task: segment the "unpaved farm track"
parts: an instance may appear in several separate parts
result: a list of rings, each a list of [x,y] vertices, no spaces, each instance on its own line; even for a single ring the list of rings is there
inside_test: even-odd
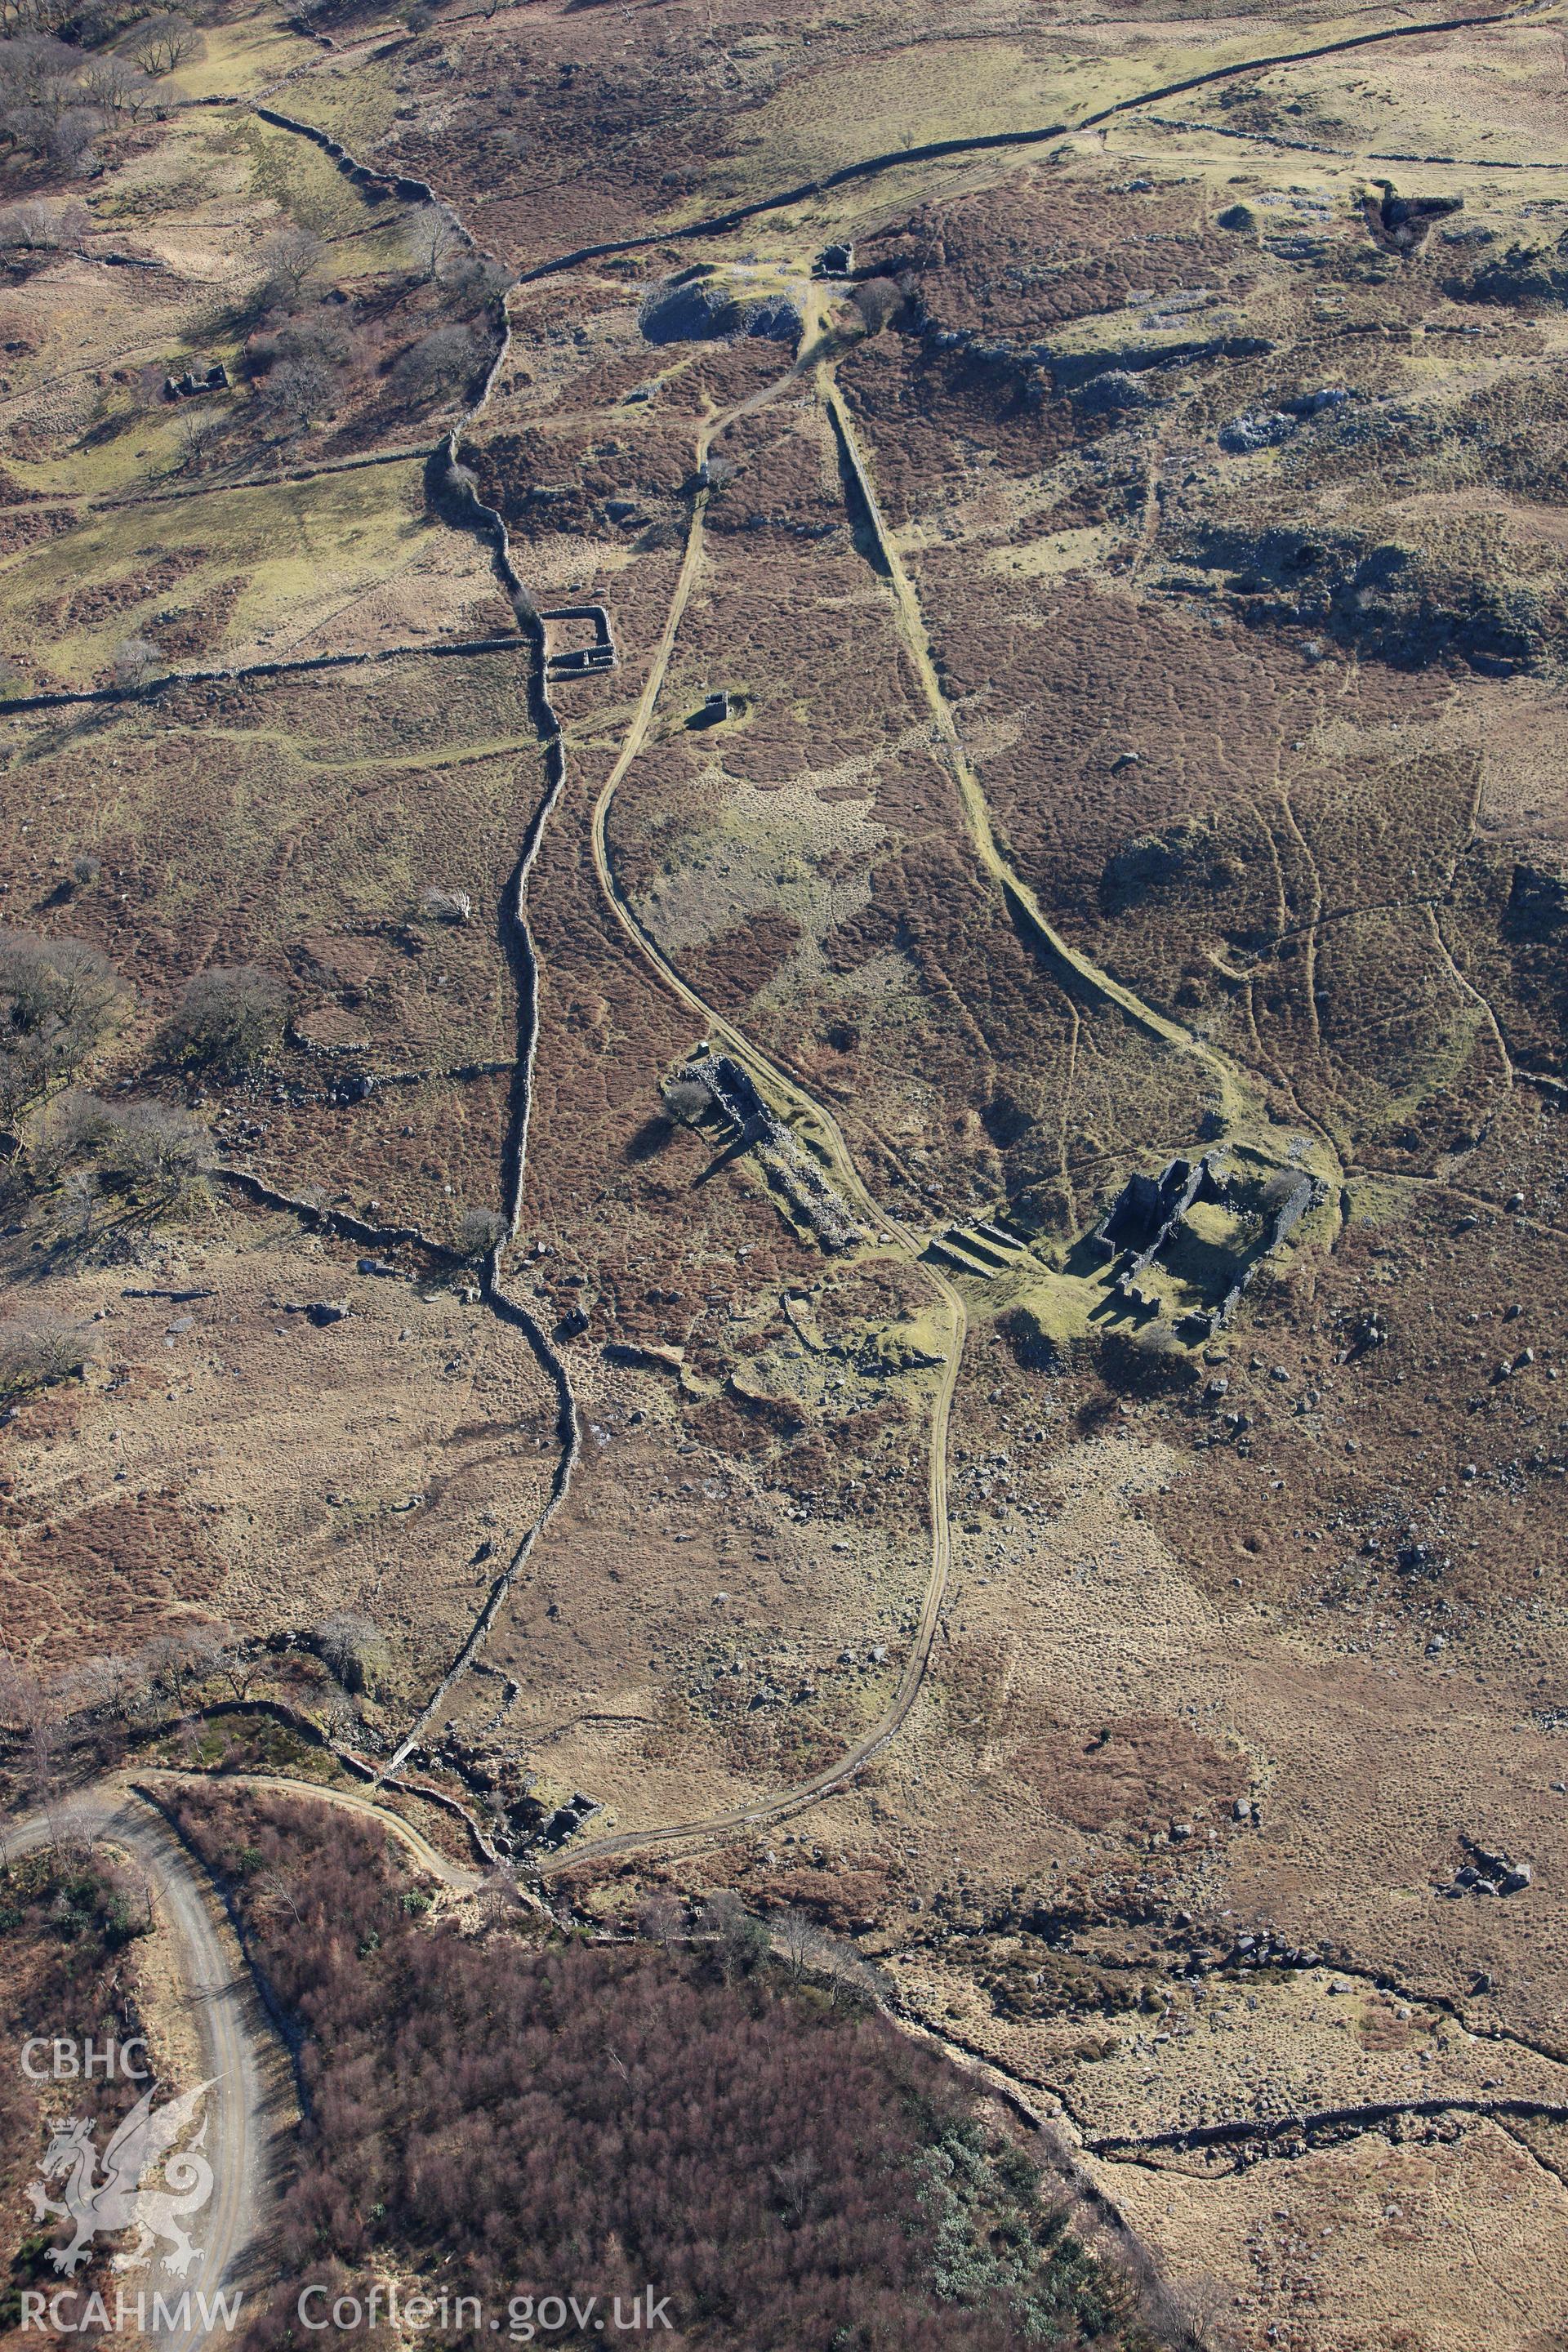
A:
[[[947,1433],[966,1332],[966,1313],[959,1292],[922,1255],[925,1239],[886,1213],[869,1195],[837,1120],[798,1078],[709,1004],[681,974],[644,926],[616,880],[608,841],[608,819],[618,786],[646,742],[682,617],[702,559],[707,488],[700,488],[694,498],[686,551],[667,619],[625,741],[593,810],[592,842],[595,873],[607,904],[627,939],[669,989],[752,1075],[767,1094],[816,1132],[841,1188],[864,1216],[871,1232],[926,1279],[947,1311],[950,1328],[932,1406],[927,1464],[931,1558],[917,1629],[893,1697],[879,1721],[835,1762],[778,1794],[708,1818],[627,1831],[577,1843],[540,1865],[546,1875],[586,1861],[674,1843],[710,1841],[781,1821],[845,1785],[898,1732],[920,1693],[939,1627],[952,1561],[947,1498]],[[805,354],[777,381],[701,426],[694,451],[700,482],[714,439],[797,381],[812,360]]]

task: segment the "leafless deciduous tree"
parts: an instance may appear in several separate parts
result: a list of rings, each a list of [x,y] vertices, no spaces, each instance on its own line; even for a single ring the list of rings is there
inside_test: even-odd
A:
[[[302,430],[326,407],[335,384],[332,371],[323,359],[310,352],[282,360],[266,378],[263,400],[267,408],[287,429]]]
[[[189,18],[176,12],[158,12],[142,19],[132,30],[124,46],[127,54],[148,73],[162,76],[200,57],[204,46],[201,35]]]
[[[145,1703],[149,1694],[149,1676],[145,1660],[109,1652],[81,1662],[72,1669],[70,1678],[70,1702],[73,1711],[103,1711],[125,1722]]]
[[[182,411],[179,422],[182,471],[198,472],[203,469],[222,435],[224,419],[211,408],[187,407]]]
[[[186,986],[179,1008],[167,1028],[166,1040],[171,1057],[184,1065],[229,1075],[242,1075],[264,1066],[281,1038],[287,1008],[287,991],[279,977],[256,967],[244,966],[232,969],[213,969],[195,975]]]
[[[80,1070],[112,1032],[129,993],[105,955],[87,942],[69,939],[47,939],[21,929],[0,929],[0,1118],[8,1124]]]
[[[88,58],[81,69],[81,88],[90,101],[112,121],[126,118],[135,120],[154,103],[154,94],[146,76],[129,58],[110,53],[102,53]]]
[[[91,106],[81,104],[63,108],[50,128],[47,142],[47,157],[68,176],[80,172],[89,162],[93,143],[103,129],[103,117]]]
[[[63,1836],[59,1805],[58,1744],[63,1717],[58,1690],[6,1652],[0,1652],[0,1719],[24,1738],[32,1799],[47,1817],[52,1843],[58,1845]]]
[[[700,1917],[700,1933],[714,1937],[716,1954],[721,1973],[730,1983],[754,1971],[770,1954],[771,1939],[766,1925],[747,1911],[732,1890],[721,1889],[711,1897]]]
[[[390,1654],[384,1636],[370,1619],[358,1612],[343,1611],[331,1614],[314,1629],[313,1644],[319,1656],[347,1691],[356,1695],[374,1688],[384,1679],[390,1664]]]
[[[515,272],[495,259],[466,247],[457,258],[443,266],[440,273],[443,288],[449,299],[466,309],[476,309],[502,298],[515,281]]]
[[[449,324],[437,328],[403,350],[389,373],[389,382],[399,397],[423,401],[458,385],[477,370],[483,348],[479,338],[466,326]]]
[[[419,891],[418,912],[424,919],[456,924],[468,922],[471,915],[472,902],[468,893],[447,889],[434,885],[426,885]]]
[[[664,1101],[671,1116],[688,1124],[694,1123],[703,1116],[710,1107],[710,1098],[707,1088],[697,1079],[677,1079],[664,1088]]]
[[[880,333],[904,308],[906,298],[901,289],[890,278],[875,277],[858,287],[852,299],[863,320],[868,336]]]
[[[449,263],[468,250],[467,240],[444,205],[428,204],[411,215],[405,233],[406,244],[410,257],[426,281],[434,281]]]
[[[813,1954],[817,1930],[815,1924],[804,1910],[793,1906],[778,1915],[773,1923],[777,1944],[790,1969],[792,1979],[797,1981],[805,1971]]]
[[[105,116],[87,79],[87,62],[81,50],[57,40],[48,30],[18,29],[8,0],[0,0],[0,145],[16,154],[50,160],[68,169],[103,125]],[[33,20],[41,26],[46,13],[38,7]]]
[[[0,1322],[0,1399],[12,1400],[80,1372],[92,1354],[91,1343],[88,1335],[61,1319],[41,1314]]]
[[[297,299],[320,264],[324,250],[321,238],[306,226],[293,223],[274,235],[263,247],[261,257],[268,274],[265,289],[269,296],[275,293]]]
[[[121,1192],[138,1206],[160,1214],[204,1190],[204,1179],[215,1163],[215,1151],[209,1129],[186,1111],[154,1101],[134,1101],[106,1106],[108,1116],[100,1144],[101,1180],[107,1189]]]
[[[115,684],[125,689],[134,689],[147,684],[163,665],[160,648],[151,640],[142,636],[132,636],[120,641],[114,647],[111,658]]]
[[[682,1939],[686,1931],[686,1916],[684,1906],[672,1896],[654,1895],[647,1898],[638,1908],[637,1924],[640,1933],[651,1941],[667,1946]]]

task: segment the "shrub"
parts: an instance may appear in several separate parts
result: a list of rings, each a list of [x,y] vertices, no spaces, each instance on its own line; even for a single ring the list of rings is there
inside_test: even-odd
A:
[[[185,1066],[205,1068],[218,1074],[243,1075],[264,1066],[281,1039],[288,1003],[287,990],[276,976],[254,966],[211,970],[196,974],[187,985],[178,1011],[167,1027],[166,1043],[170,1058]]]
[[[475,1259],[482,1258],[507,1238],[510,1229],[508,1219],[498,1212],[490,1209],[472,1207],[464,1212],[458,1224],[458,1246],[464,1256]]]
[[[452,924],[467,923],[470,919],[472,904],[470,896],[467,892],[448,890],[435,885],[426,885],[419,891],[418,912],[425,919]]]
[[[468,327],[448,323],[431,331],[401,352],[389,372],[389,384],[400,398],[426,401],[461,383],[477,369],[483,347],[479,337]]]
[[[56,1318],[39,1316],[0,1323],[0,1397],[9,1401],[81,1372],[93,1351],[88,1336]]]

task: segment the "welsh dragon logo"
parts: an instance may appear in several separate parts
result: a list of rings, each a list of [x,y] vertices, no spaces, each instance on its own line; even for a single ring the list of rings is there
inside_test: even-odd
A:
[[[154,2084],[122,2121],[103,2150],[101,2173],[89,2118],[74,2117],[57,2125],[42,2162],[42,2178],[27,2188],[37,2220],[63,2219],[75,2226],[69,2243],[48,2249],[48,2258],[58,2272],[71,2275],[88,2259],[94,2238],[136,2228],[137,2243],[113,2257],[112,2267],[123,2271],[145,2261],[160,2239],[170,2243],[164,2267],[182,2277],[203,2253],[192,2244],[184,2220],[205,2208],[212,2193],[215,2174],[204,2153],[206,2115],[189,2147],[171,2153],[217,2077],[153,2109]],[[49,2198],[45,2185],[64,2176],[63,2202]],[[142,2183],[163,2160],[163,2186],[146,2189]]]

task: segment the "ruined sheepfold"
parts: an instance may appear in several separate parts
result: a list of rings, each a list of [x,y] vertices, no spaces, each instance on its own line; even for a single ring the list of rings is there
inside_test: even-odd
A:
[[[1249,1206],[1218,1154],[1210,1153],[1193,1162],[1181,1157],[1171,1160],[1155,1178],[1134,1172],[1089,1241],[1104,1264],[1111,1264],[1123,1248],[1131,1252],[1113,1286],[1119,1296],[1135,1307],[1152,1303],[1137,1286],[1137,1277],[1168,1251],[1180,1236],[1193,1206],[1203,1202],[1242,1212]],[[1205,1336],[1226,1325],[1261,1266],[1292,1234],[1307,1212],[1323,1196],[1320,1183],[1303,1175],[1273,1205],[1263,1244],[1238,1270],[1217,1307],[1193,1309],[1182,1319],[1194,1336]]]

